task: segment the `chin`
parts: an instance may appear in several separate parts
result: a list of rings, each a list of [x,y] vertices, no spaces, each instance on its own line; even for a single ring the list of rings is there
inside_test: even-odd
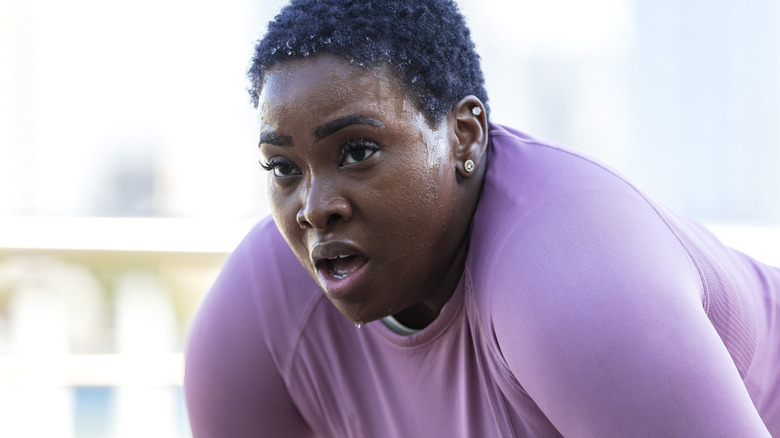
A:
[[[369,304],[365,302],[355,302],[345,303],[330,299],[331,302],[342,315],[355,324],[365,324],[382,318],[388,315],[383,312],[378,312],[369,308]]]

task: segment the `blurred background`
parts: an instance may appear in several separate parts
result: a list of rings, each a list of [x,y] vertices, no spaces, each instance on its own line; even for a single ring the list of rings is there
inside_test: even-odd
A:
[[[254,42],[283,1],[85,0],[0,0],[0,437],[190,437],[181,388],[183,370],[182,351],[189,321],[224,259],[253,223],[267,214],[264,175],[258,164],[256,117],[247,97],[245,75]],[[479,0],[460,1],[483,61],[493,120],[577,148],[612,165],[661,202],[707,224],[729,244],[780,266],[780,11],[775,0]]]

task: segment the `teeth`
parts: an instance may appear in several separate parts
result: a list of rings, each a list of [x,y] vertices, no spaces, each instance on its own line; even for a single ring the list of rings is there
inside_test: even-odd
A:
[[[344,279],[355,271],[358,267],[353,265],[355,264],[349,261],[356,256],[352,255],[335,255],[337,256],[328,257],[325,266],[331,276],[336,279]]]

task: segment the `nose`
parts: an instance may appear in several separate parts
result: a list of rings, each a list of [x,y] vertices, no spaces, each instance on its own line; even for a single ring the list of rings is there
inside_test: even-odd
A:
[[[337,188],[334,183],[327,181],[322,181],[312,178],[306,188],[304,194],[304,198],[300,209],[297,214],[297,221],[301,228],[312,228],[320,230],[324,230],[338,221],[348,222],[352,217],[353,211],[349,202],[339,194],[338,186]]]

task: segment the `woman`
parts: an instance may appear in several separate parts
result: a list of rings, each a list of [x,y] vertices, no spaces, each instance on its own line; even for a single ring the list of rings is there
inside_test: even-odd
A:
[[[261,115],[260,149],[263,167],[268,170],[272,218],[259,223],[230,257],[192,325],[186,360],[185,390],[193,433],[198,437],[282,436],[384,437],[613,436],[767,436],[780,433],[780,272],[724,247],[707,231],[654,203],[615,172],[593,160],[490,122],[480,64],[462,17],[451,0],[378,1],[294,0],[270,24],[267,34],[258,42],[250,74],[252,95]]]

